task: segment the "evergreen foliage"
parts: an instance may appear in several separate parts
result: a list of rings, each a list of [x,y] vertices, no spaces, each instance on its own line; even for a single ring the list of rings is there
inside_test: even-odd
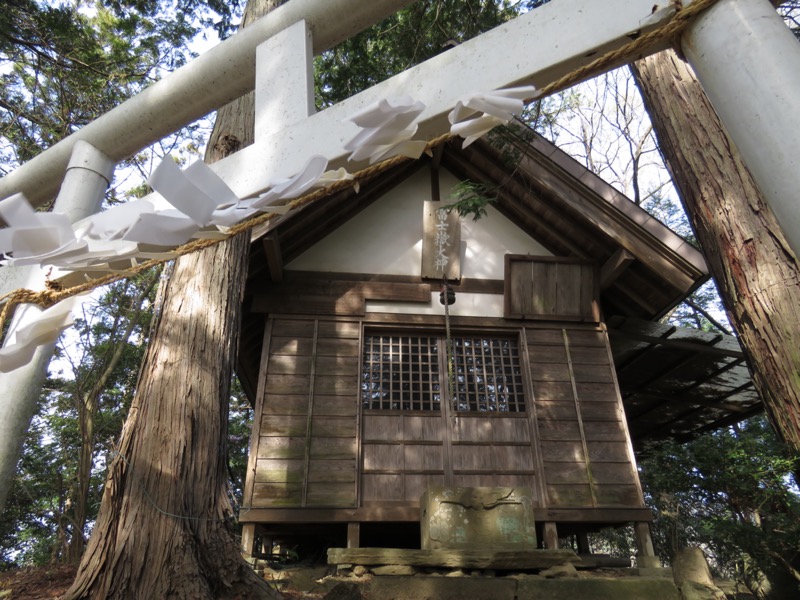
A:
[[[318,108],[330,106],[440,53],[514,17],[519,9],[506,0],[420,0],[382,22],[347,40],[315,60],[315,83]]]
[[[135,388],[139,365],[148,340],[155,282],[158,278],[158,271],[141,277],[109,286],[97,301],[84,306],[84,314],[62,339],[30,430],[16,478],[0,522],[0,564],[40,564],[52,561],[67,561],[71,544],[79,555],[87,527],[96,515],[103,489],[106,464],[113,458],[114,446],[128,411]],[[81,473],[81,451],[87,452],[89,472]]]
[[[466,180],[458,183],[455,187],[450,199],[454,201],[443,208],[447,210],[456,210],[460,217],[472,216],[473,221],[477,221],[481,218],[487,215],[486,207],[494,202],[496,198],[492,195],[492,191],[486,185]]]
[[[800,456],[794,455],[776,437],[764,417],[758,417],[729,428],[709,433],[688,442],[668,441],[647,448],[640,463],[640,475],[648,502],[655,509],[654,540],[657,552],[664,559],[671,560],[679,548],[699,544],[710,557],[713,568],[721,575],[752,579],[753,570],[768,572],[782,571],[800,585],[800,494],[797,477],[800,472]]]

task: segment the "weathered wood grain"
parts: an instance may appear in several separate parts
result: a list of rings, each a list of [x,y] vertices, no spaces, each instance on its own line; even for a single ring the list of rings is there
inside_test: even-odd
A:
[[[305,473],[304,469],[305,465],[305,460],[287,459],[258,459],[256,463],[255,482],[260,483],[297,482],[302,482]]]
[[[356,438],[356,420],[348,417],[333,417],[313,416],[311,426],[311,434],[314,438],[323,437]]]
[[[526,255],[507,255],[505,260],[506,278],[505,301],[505,317],[511,318],[592,321],[599,321],[599,314],[596,308],[597,295],[596,270],[593,265],[579,260],[561,257],[534,257]]]
[[[262,436],[293,437],[305,438],[307,430],[307,417],[294,415],[287,416],[281,415],[264,415],[262,419],[260,434]]]
[[[545,477],[548,483],[553,484],[589,484],[589,475],[585,463],[568,463],[558,462],[554,463],[546,462],[544,464]]]
[[[402,417],[394,416],[368,415],[363,415],[363,437],[364,441],[379,440],[393,440],[398,441],[403,439],[403,424]]]
[[[263,410],[263,415],[306,415],[308,412],[308,395],[288,395],[271,395],[267,397],[264,403]]]
[[[309,467],[307,477],[309,483],[317,483],[332,482],[341,483],[354,482],[356,469],[355,459],[346,460],[318,459],[314,459],[309,462]]]
[[[442,419],[440,414],[437,413],[432,416],[427,416],[407,415],[403,416],[404,439],[410,441],[441,441],[443,433],[442,430]]]
[[[257,451],[257,457],[267,459],[303,459],[305,455],[305,437],[280,437],[260,436]]]
[[[444,470],[443,447],[436,445],[415,445],[406,443],[403,448],[404,469],[407,471],[421,471]]]
[[[560,507],[591,507],[593,503],[592,491],[589,485],[548,484],[546,488],[548,500],[550,505]]]
[[[351,483],[336,483],[327,482],[323,483],[309,483],[306,495],[306,505],[312,507],[317,506],[340,507],[347,507],[355,505],[355,486]]]
[[[365,472],[377,470],[388,470],[399,471],[403,470],[404,466],[403,447],[400,445],[392,445],[382,444],[378,445],[365,443],[363,446],[363,467]]]
[[[255,483],[253,489],[253,495],[252,506],[265,508],[270,507],[297,507],[301,505],[303,487],[303,483]]]
[[[313,411],[315,415],[322,416],[350,416],[355,419],[358,409],[358,398],[353,394],[341,396],[335,396],[315,394],[313,400]]]
[[[363,501],[396,500],[404,497],[403,486],[403,475],[399,474],[373,474],[366,472],[363,475],[363,484],[362,489]]]
[[[315,459],[319,458],[336,459],[347,459],[356,457],[357,447],[357,440],[354,438],[335,438],[315,437],[311,439],[310,450],[310,458]]]

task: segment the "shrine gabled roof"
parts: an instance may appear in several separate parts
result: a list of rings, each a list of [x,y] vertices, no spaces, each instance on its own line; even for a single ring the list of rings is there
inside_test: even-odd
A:
[[[508,135],[493,146],[486,142],[478,142],[462,151],[449,146],[442,158],[442,164],[459,177],[481,182],[497,192],[497,208],[555,255],[594,260],[601,268],[601,300],[605,314],[651,319],[662,317],[709,277],[705,259],[697,249],[599,177],[551,143],[531,132],[525,132],[529,139]]]
[[[594,260],[600,267],[601,305],[610,329],[613,353],[623,369],[628,362],[657,364],[665,350],[663,341],[631,347],[629,338],[614,332],[620,322],[630,331],[634,323],[653,324],[709,278],[705,260],[697,249],[561,150],[529,130],[525,139],[513,136],[491,143],[480,140],[464,150],[456,139],[434,150],[433,156],[405,162],[363,180],[357,193],[350,187],[277,218],[253,232],[238,373],[247,392],[253,398],[258,374],[264,315],[248,311],[249,302],[269,281],[281,279],[283,266],[421,168],[445,168],[459,178],[482,183],[497,194],[495,207],[555,255]],[[708,340],[702,339],[697,347],[670,343],[669,352],[678,353],[667,381],[681,381],[667,390],[663,378],[628,388],[627,374],[636,370],[629,366],[619,374],[628,418],[633,418],[632,435],[637,442],[669,430],[670,435],[689,435],[759,409],[751,387],[731,392],[726,383],[713,381],[706,372],[694,374],[692,357],[718,357],[719,349],[708,351]],[[750,380],[735,338],[726,341],[735,357],[733,371],[743,382]],[[694,403],[687,397],[673,402],[671,398],[684,388],[696,390]],[[719,397],[700,394],[718,384],[722,386]]]
[[[676,327],[666,324],[612,316],[607,322],[618,380],[631,436],[636,443],[667,438],[685,439],[744,419],[762,411],[763,406],[753,384],[742,349],[734,336]]]

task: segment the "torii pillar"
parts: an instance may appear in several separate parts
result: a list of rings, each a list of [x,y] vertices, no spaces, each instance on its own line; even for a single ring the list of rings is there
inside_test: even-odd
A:
[[[313,41],[311,29],[305,20],[300,20],[257,46],[256,58],[254,137],[256,142],[265,140],[292,125],[304,120],[315,112],[315,92],[313,74]],[[243,553],[248,559],[253,555],[256,527],[255,523],[243,523],[241,543]],[[256,445],[251,443],[248,462],[248,479],[252,476],[255,466]],[[280,252],[276,244],[275,251]]]
[[[737,147],[766,201],[776,216],[787,240],[795,255],[800,257],[800,96],[800,45],[768,0],[720,0],[694,20],[681,37],[681,47],[727,131]]]
[[[4,508],[7,495],[12,484],[18,460],[47,375],[47,368],[55,348],[54,343],[38,347],[30,363],[7,373],[0,373],[0,491],[0,512]],[[53,210],[66,214],[72,223],[96,213],[99,209],[106,190],[113,178],[116,163],[89,143],[81,140],[75,143],[62,185]],[[0,273],[0,289],[6,291],[20,286],[35,290],[44,289],[44,269],[33,267],[4,268]],[[35,319],[42,310],[37,306],[25,304],[17,307],[6,337],[6,343],[12,332]]]

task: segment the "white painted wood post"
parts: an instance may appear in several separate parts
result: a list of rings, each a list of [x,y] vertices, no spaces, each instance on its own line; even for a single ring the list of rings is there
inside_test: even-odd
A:
[[[271,136],[280,136],[283,130],[305,120],[315,112],[315,95],[313,77],[313,44],[312,33],[306,21],[301,20],[259,45],[256,50],[255,104],[255,142],[263,141]],[[244,523],[241,550],[246,558],[252,557],[257,529],[256,523]],[[255,457],[251,451],[247,472],[249,478],[255,471]],[[311,145],[306,149],[309,156],[313,153],[313,140],[304,140]],[[251,498],[245,498],[244,502],[249,502]]]
[[[725,127],[743,157],[766,201],[775,214],[794,253],[800,258],[800,93],[800,45],[768,0],[720,0],[702,14],[688,27],[681,40],[682,49]]]
[[[31,362],[10,372],[0,374],[0,512],[4,507],[31,420],[47,374],[47,369],[56,344],[38,347]],[[79,141],[74,146],[62,187],[53,210],[67,214],[73,223],[98,211],[106,190],[112,179],[115,166],[114,162],[87,142]],[[21,287],[36,290],[44,289],[44,271],[37,267],[17,268],[0,268],[0,287],[3,293]],[[7,341],[13,331],[34,319],[42,310],[35,305],[21,305],[17,309],[8,331]],[[20,272],[27,278],[24,282],[18,281]]]
[[[0,199],[18,192],[24,192],[35,206],[39,206],[51,200],[58,189],[73,146],[78,139],[86,140],[115,160],[122,160],[252,90],[254,79],[255,49],[261,43],[302,19],[307,21],[314,33],[314,52],[319,54],[411,4],[413,0],[292,0],[275,9],[202,55],[52,146],[0,180]]]
[[[255,140],[259,141],[289,126],[305,119],[315,112],[314,82],[313,75],[313,47],[311,31],[306,20],[301,20],[282,31],[257,47],[256,52],[255,113]]]

